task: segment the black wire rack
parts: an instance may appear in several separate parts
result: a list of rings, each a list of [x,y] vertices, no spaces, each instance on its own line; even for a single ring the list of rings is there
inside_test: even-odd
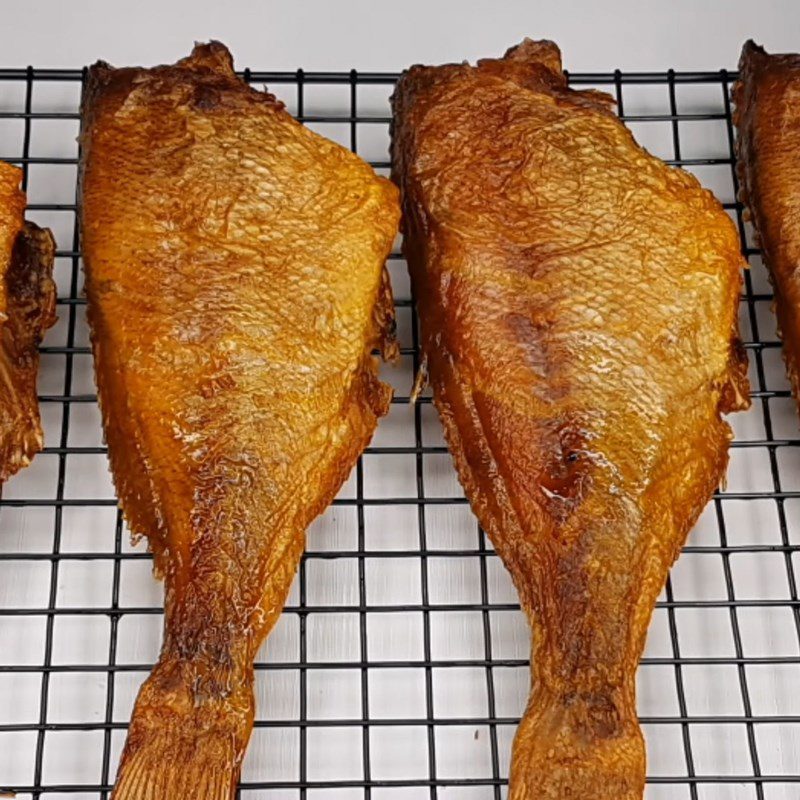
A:
[[[386,377],[397,387],[392,409],[333,507],[314,525],[288,606],[256,664],[258,707],[255,729],[239,792],[242,797],[299,798],[504,798],[510,745],[527,690],[529,644],[524,620],[499,560],[472,517],[452,471],[429,396],[410,406],[408,393],[418,362],[416,319],[400,254],[389,260],[397,299],[403,366]],[[800,560],[800,453],[796,414],[782,368],[765,273],[736,199],[730,93],[734,72],[570,74],[571,84],[612,92],[620,115],[646,147],[669,162],[693,171],[718,195],[738,225],[752,269],[745,276],[740,320],[751,362],[753,409],[736,417],[729,483],[709,504],[658,602],[639,676],[640,712],[649,747],[648,798],[800,798],[800,607],[796,575]],[[41,398],[47,445],[33,465],[7,484],[0,505],[0,789],[26,797],[108,797],[136,689],[155,659],[162,611],[144,547],[130,547],[109,481],[99,426],[85,323],[75,192],[79,98],[84,70],[0,69],[0,158],[23,167],[31,217],[56,232],[59,323],[42,346]],[[267,84],[304,123],[358,152],[386,174],[390,94],[397,75],[376,73],[246,72],[243,77],[254,84]]]

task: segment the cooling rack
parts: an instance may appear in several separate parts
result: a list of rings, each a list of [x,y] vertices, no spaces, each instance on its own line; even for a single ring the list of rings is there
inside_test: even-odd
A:
[[[257,720],[239,791],[242,798],[309,800],[452,798],[498,800],[505,796],[511,739],[527,693],[529,635],[509,579],[471,514],[452,470],[429,395],[412,407],[407,396],[418,361],[415,313],[403,262],[396,249],[389,262],[397,298],[402,365],[384,376],[397,388],[391,411],[334,504],[309,530],[308,548],[284,614],[256,661]],[[745,277],[740,320],[750,359],[754,407],[731,418],[736,431],[728,482],[704,512],[658,602],[639,674],[639,709],[648,745],[648,800],[730,798],[798,799],[800,792],[800,618],[796,572],[800,567],[800,456],[797,417],[781,364],[768,282],[736,197],[729,92],[735,73],[571,74],[571,84],[610,90],[626,123],[652,153],[692,171],[719,196],[739,227],[751,269]],[[6,484],[0,507],[0,788],[23,797],[95,798],[109,795],[135,692],[158,654],[162,600],[143,546],[132,548],[115,502],[101,437],[85,322],[75,196],[79,99],[83,70],[0,69],[0,157],[24,167],[30,218],[53,229],[57,239],[58,322],[42,346],[41,399],[47,446],[31,467]],[[305,124],[357,151],[385,175],[387,168],[389,101],[395,74],[311,72],[244,72],[248,82],[268,85]]]

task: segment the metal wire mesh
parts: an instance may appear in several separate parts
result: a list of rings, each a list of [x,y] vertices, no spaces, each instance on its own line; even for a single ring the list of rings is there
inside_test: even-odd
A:
[[[393,408],[332,508],[315,525],[287,608],[256,664],[258,713],[240,789],[241,797],[300,798],[500,798],[505,796],[510,743],[527,692],[529,636],[508,578],[472,516],[455,478],[429,397],[410,407],[408,393],[418,362],[415,314],[402,259],[397,253],[389,261],[396,293],[403,365],[385,377],[397,387]],[[149,575],[149,556],[129,544],[110,484],[100,432],[85,322],[75,198],[77,111],[83,71],[0,70],[0,158],[24,166],[30,217],[56,232],[60,322],[42,346],[41,398],[47,446],[30,467],[6,485],[0,507],[0,787],[24,797],[108,797],[136,689],[156,656],[161,620],[160,589]],[[693,172],[720,197],[738,224],[751,266],[741,304],[741,325],[751,360],[754,408],[733,418],[736,433],[729,480],[704,513],[658,603],[639,676],[639,708],[649,747],[648,798],[800,798],[800,604],[798,600],[800,468],[796,414],[783,371],[765,274],[736,201],[729,91],[734,74],[719,73],[591,74],[569,76],[574,85],[597,86],[615,94],[620,115],[650,151]],[[244,72],[252,83],[267,83],[304,123],[354,149],[386,173],[390,94],[395,74],[291,73]]]

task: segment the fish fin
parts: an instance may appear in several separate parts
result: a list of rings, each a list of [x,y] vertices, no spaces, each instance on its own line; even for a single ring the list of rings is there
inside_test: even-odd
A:
[[[382,271],[378,295],[373,313],[374,323],[376,327],[378,339],[377,345],[384,361],[395,362],[399,361],[400,352],[396,337],[396,323],[395,310],[390,275],[385,264]]]
[[[416,403],[421,394],[429,384],[429,378],[427,360],[427,356],[424,354],[418,368],[412,388],[410,399],[412,405]]]
[[[226,760],[222,754],[216,752],[218,743],[206,753],[202,740],[198,738],[198,749],[189,763],[169,760],[173,748],[166,734],[160,737],[151,739],[147,744],[128,757],[121,766],[112,800],[165,800],[194,798],[198,800],[228,800],[234,796],[238,778],[238,770],[234,773],[231,767],[232,758]]]

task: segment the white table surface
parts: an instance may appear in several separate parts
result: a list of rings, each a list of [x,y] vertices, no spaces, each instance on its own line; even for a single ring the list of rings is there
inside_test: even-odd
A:
[[[615,2],[577,2],[573,0],[403,0],[389,3],[384,0],[179,0],[140,0],[125,4],[99,0],[39,0],[34,3],[5,1],[0,34],[0,63],[4,66],[35,65],[59,67],[88,63],[100,58],[119,64],[166,62],[186,53],[193,40],[220,39],[230,47],[240,66],[262,69],[328,69],[397,70],[412,63],[471,59],[500,53],[525,36],[554,39],[562,46],[566,68],[577,71],[666,69],[715,69],[735,66],[743,40],[751,37],[773,50],[800,48],[800,4],[795,0],[738,0],[694,2],[690,0],[619,0]]]

